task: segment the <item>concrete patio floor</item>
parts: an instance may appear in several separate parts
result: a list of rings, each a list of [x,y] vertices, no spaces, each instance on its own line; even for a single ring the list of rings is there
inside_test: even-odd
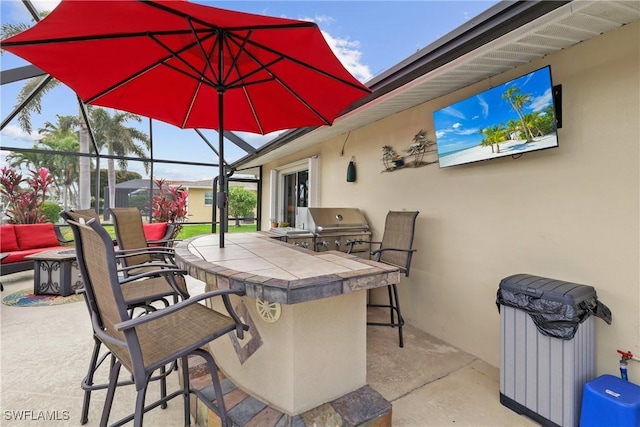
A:
[[[499,373],[498,369],[408,325],[405,329],[405,348],[397,347],[397,330],[384,327],[367,327],[367,382],[393,404],[393,426],[534,426],[538,424],[502,406],[499,402]],[[11,307],[0,303],[0,391],[0,426],[79,426],[83,394],[80,386],[93,346],[91,330],[85,306],[82,302],[55,306],[33,307]],[[145,415],[145,426],[179,426],[183,424],[182,401],[173,399],[166,410],[155,409]],[[134,387],[122,387],[117,390],[111,416],[112,422],[132,412],[135,399]],[[2,296],[33,286],[33,272],[25,272],[1,277],[5,288]],[[98,425],[105,391],[93,392],[88,426]],[[14,419],[19,415],[37,417],[41,410],[54,415],[55,420]],[[191,294],[202,292],[204,286],[200,281],[188,280]],[[169,377],[169,392],[177,388],[177,374]],[[157,385],[153,383],[147,394],[150,399],[158,395]],[[101,369],[95,382],[105,381],[107,369]]]

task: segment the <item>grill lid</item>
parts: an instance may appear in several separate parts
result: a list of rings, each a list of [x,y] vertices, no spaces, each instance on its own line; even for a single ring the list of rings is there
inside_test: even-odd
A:
[[[325,232],[331,232],[351,230],[356,230],[360,231],[369,229],[367,221],[361,211],[357,208],[308,208],[308,229],[318,233]]]

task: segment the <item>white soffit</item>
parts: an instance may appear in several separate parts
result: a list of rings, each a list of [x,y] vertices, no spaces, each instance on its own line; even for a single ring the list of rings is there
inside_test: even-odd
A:
[[[523,65],[542,57],[611,31],[640,19],[640,1],[597,1],[575,0],[521,27],[402,86],[338,118],[332,126],[323,126],[283,146],[245,163],[241,168],[261,165],[369,124],[433,99]]]

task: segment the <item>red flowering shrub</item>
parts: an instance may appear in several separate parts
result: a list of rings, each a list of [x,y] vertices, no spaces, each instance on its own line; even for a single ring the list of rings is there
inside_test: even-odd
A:
[[[186,221],[187,217],[187,202],[188,192],[181,186],[174,187],[166,185],[164,179],[158,179],[154,181],[159,190],[155,193],[152,203],[153,220],[156,222],[163,222],[180,223]]]
[[[22,174],[8,167],[3,167],[0,171],[0,192],[7,200],[8,204],[5,213],[9,218],[8,222],[15,224],[28,224],[41,223],[46,221],[46,216],[41,213],[43,203],[44,203],[48,186],[54,183],[54,179],[47,168],[40,168],[37,170],[29,170],[31,176],[23,178]],[[22,183],[26,183],[27,187],[20,186]]]

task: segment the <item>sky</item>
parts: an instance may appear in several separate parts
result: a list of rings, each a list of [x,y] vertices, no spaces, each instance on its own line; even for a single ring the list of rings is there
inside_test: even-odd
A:
[[[313,21],[317,23],[330,46],[346,68],[359,80],[364,83],[483,12],[497,2],[480,0],[398,1],[240,1],[194,1],[210,6],[272,16]],[[154,157],[160,159],[217,162],[217,157],[193,130],[184,130],[155,121],[153,121]],[[78,111],[77,101],[72,91],[62,84],[43,96],[43,113],[32,117],[34,130],[42,127],[46,121],[56,122],[55,115],[76,115]],[[38,133],[27,135],[14,120],[0,134],[0,147],[31,147]],[[20,0],[0,0],[0,23],[31,23],[31,17]],[[2,85],[0,92],[0,110],[3,120],[12,111],[23,82]],[[28,64],[6,51],[0,58],[2,71]],[[256,148],[276,136],[278,133],[264,136],[245,133],[237,133]],[[195,169],[182,171],[179,179],[194,180],[211,178],[209,171]],[[231,162],[247,154],[227,141],[225,145],[225,157]],[[38,10],[51,10],[57,5],[57,1],[32,1]],[[154,174],[173,173],[170,165],[158,165]],[[203,134],[216,147],[217,132],[205,130]],[[149,133],[149,122],[145,119],[142,124],[129,124]],[[0,150],[0,159],[4,163],[5,151]]]

